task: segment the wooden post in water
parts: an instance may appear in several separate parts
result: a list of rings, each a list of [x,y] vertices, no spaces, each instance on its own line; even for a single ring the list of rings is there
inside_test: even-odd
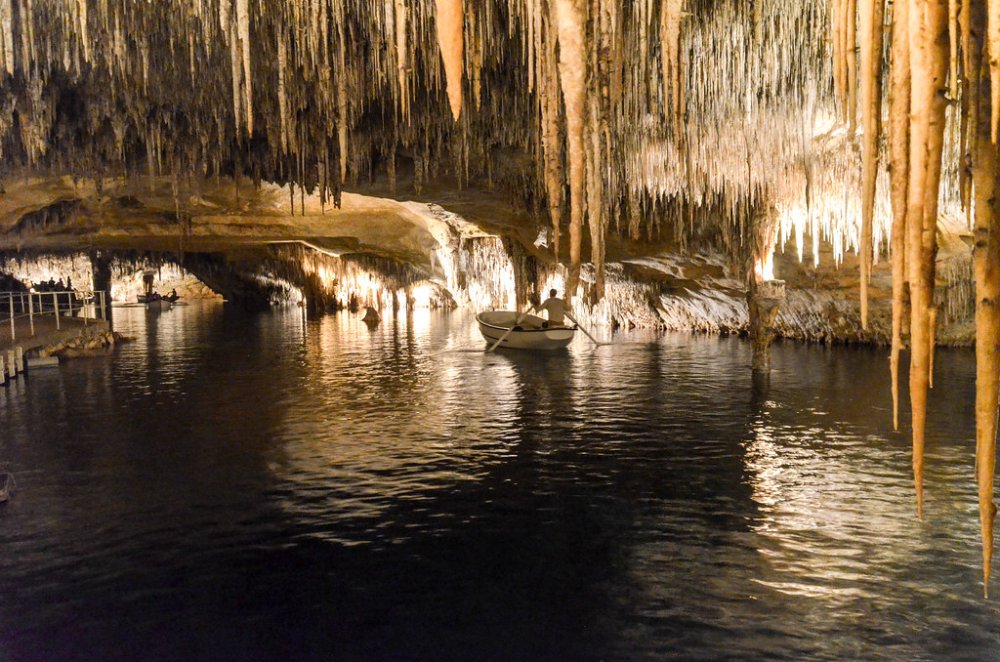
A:
[[[24,352],[22,346],[17,346],[15,349],[15,360],[17,372],[24,373],[25,371]]]
[[[0,353],[0,386],[6,385],[7,379],[5,367],[5,361],[4,357],[2,353]]]
[[[6,362],[9,375],[11,379],[15,378],[17,375],[17,367],[15,358],[15,354],[14,350],[8,350],[6,354]]]

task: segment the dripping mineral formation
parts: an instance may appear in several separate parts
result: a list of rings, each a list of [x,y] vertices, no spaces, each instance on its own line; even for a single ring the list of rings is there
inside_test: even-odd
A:
[[[475,260],[483,236],[502,248],[514,305],[526,304],[528,289],[560,282],[593,321],[670,325],[684,304],[667,309],[663,298],[721,300],[702,327],[740,329],[748,323],[763,352],[773,331],[796,337],[818,336],[804,320],[804,300],[828,295],[833,281],[859,289],[855,307],[826,306],[824,316],[850,319],[843,337],[889,342],[893,420],[898,427],[901,352],[907,346],[916,509],[923,517],[925,424],[932,397],[933,344],[951,337],[963,292],[974,292],[975,323],[977,458],[984,587],[988,589],[994,525],[993,493],[1000,356],[1000,274],[997,136],[1000,114],[1000,5],[997,0],[639,0],[469,0],[313,1],[189,0],[138,3],[83,0],[0,0],[0,134],[3,249],[56,251],[131,247],[178,254],[294,240],[332,259],[352,251],[409,266],[392,274],[394,286],[407,289],[427,277],[451,292],[475,290],[449,259]],[[379,221],[391,198],[441,204],[482,224],[451,247],[450,231],[401,206]],[[700,259],[699,278],[680,286],[680,263]],[[787,287],[771,284],[776,266]]]

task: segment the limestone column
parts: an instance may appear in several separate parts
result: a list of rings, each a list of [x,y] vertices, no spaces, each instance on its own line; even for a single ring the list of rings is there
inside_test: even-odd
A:
[[[749,314],[749,335],[752,345],[752,370],[755,379],[769,375],[771,367],[770,354],[770,346],[775,336],[773,325],[779,311],[780,303],[785,299],[785,282],[778,280],[759,280],[755,275],[751,275],[747,292],[747,299]]]

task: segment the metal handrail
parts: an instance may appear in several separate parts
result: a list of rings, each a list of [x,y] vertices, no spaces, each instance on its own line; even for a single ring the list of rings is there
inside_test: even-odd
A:
[[[60,313],[68,313],[71,317],[76,310],[82,311],[85,327],[91,319],[107,320],[106,307],[106,291],[84,290],[65,290],[52,292],[16,291],[0,292],[0,315],[6,313],[9,318],[11,342],[16,341],[16,320],[27,317],[30,321],[30,338],[35,335],[34,318],[54,314],[57,330],[61,328]],[[92,318],[87,313],[87,308],[95,305],[97,316]],[[20,314],[15,316],[15,300]],[[36,297],[38,302],[38,308],[36,313],[35,304]],[[61,296],[65,301],[65,308],[60,300]],[[75,305],[74,300],[80,301],[80,305]],[[51,308],[45,309],[51,300]]]

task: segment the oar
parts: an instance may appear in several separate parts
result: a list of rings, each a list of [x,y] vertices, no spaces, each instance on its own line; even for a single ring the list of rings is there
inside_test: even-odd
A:
[[[585,327],[576,320],[572,320],[576,323],[577,328],[581,330],[595,345],[600,346],[610,345],[614,343],[609,342],[605,342],[599,341],[593,337]]]
[[[514,323],[495,343],[486,350],[486,353],[492,352],[495,348],[501,344],[513,330],[522,320],[526,313],[519,315],[516,319]]]

